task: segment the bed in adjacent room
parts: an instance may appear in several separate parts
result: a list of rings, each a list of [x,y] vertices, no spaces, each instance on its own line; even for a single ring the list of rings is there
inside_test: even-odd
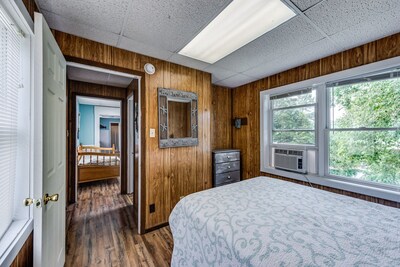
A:
[[[175,207],[170,216],[169,221],[174,241],[172,266],[381,266],[400,266],[400,209],[393,208],[280,180],[266,177],[258,177],[252,179],[192,194],[182,199]]]
[[[78,183],[90,182],[95,181],[119,177],[120,175],[120,153],[116,151],[114,145],[110,148],[106,148],[94,146],[82,146],[82,145],[78,147],[77,155],[78,169]]]

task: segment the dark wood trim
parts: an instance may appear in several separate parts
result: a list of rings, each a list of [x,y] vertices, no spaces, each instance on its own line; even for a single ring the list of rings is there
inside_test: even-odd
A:
[[[69,105],[68,104],[67,111],[68,123],[67,125],[69,133],[69,138],[67,138],[67,145],[66,143],[68,154],[67,158],[68,162],[68,167],[67,167],[69,175],[68,178],[68,185],[67,183],[68,191],[67,193],[68,203],[75,203],[77,198],[76,191],[77,187],[77,183],[76,158],[76,146],[77,148],[76,139],[76,115],[77,117],[76,110],[76,104],[77,106],[76,98],[76,94],[72,94],[72,97],[67,97]],[[68,96],[70,96],[70,89],[68,85],[67,92]],[[71,117],[68,115],[71,114]]]
[[[33,265],[33,231],[32,231],[19,252],[13,261],[10,266],[13,267],[32,267]]]
[[[140,130],[141,134],[140,135],[141,139],[140,148],[140,156],[141,160],[140,169],[140,182],[141,186],[140,191],[140,215],[141,219],[140,228],[140,233],[145,233],[146,223],[146,204],[147,206],[146,197],[146,186],[147,182],[146,175],[146,157],[147,153],[146,146],[146,139],[147,141],[146,134],[147,125],[146,118],[146,108],[147,110],[146,101],[146,92],[145,79],[145,75],[143,75],[141,80],[140,91]]]
[[[127,194],[128,189],[127,186],[128,182],[127,169],[128,168],[127,161],[127,143],[128,145],[127,138],[127,122],[128,124],[127,117],[127,102],[126,98],[125,98],[121,100],[121,108],[120,106],[121,112],[121,144],[120,148],[121,154],[121,181],[121,194]]]
[[[126,128],[127,120],[127,109],[126,98],[103,95],[98,94],[94,93],[82,93],[70,92],[70,88],[68,88],[68,93],[69,91],[71,105],[68,105],[68,114],[71,114],[71,118],[69,118],[70,136],[67,143],[67,148],[69,151],[69,181],[68,186],[69,190],[68,194],[69,198],[69,203],[74,203],[76,198],[75,194],[77,185],[76,180],[76,144],[76,111],[77,97],[81,96],[99,98],[117,100],[121,101],[120,113],[121,115],[121,166],[120,164],[121,172],[121,194],[127,194],[127,162],[126,158],[127,138]]]
[[[169,222],[165,222],[167,223],[163,223],[150,228],[146,229],[144,233],[148,233],[152,231],[160,229],[164,227],[169,226]]]

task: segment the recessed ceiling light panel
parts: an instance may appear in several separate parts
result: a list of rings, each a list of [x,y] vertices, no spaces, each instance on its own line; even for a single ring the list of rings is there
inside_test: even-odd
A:
[[[279,0],[234,0],[213,20],[189,43],[179,52],[179,54],[212,64],[269,31],[275,28],[296,15],[293,10]]]

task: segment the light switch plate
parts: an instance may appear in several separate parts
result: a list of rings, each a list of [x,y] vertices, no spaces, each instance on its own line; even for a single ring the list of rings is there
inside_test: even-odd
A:
[[[154,128],[150,128],[150,137],[153,138],[155,137],[155,129]]]

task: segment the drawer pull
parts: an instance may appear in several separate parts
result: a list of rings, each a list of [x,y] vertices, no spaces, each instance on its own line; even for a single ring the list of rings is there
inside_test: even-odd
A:
[[[231,175],[230,177],[228,174],[227,179],[231,179]]]
[[[230,159],[232,157],[228,156],[227,155],[227,159]]]
[[[230,167],[232,166],[227,166],[228,169],[232,168]]]

